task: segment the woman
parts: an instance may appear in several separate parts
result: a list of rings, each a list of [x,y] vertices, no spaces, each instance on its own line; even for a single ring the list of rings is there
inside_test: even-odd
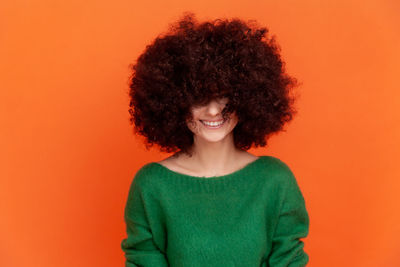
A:
[[[213,266],[305,266],[309,259],[301,239],[308,235],[309,219],[303,196],[293,174],[287,165],[276,157],[264,155],[256,156],[246,151],[252,146],[266,146],[267,137],[282,130],[285,123],[290,121],[296,112],[293,107],[294,99],[290,97],[290,89],[297,85],[296,80],[286,74],[274,38],[266,38],[267,28],[254,26],[237,19],[198,23],[190,12],[171,28],[168,34],[157,37],[138,59],[131,80],[130,91],[131,121],[135,126],[136,133],[146,137],[147,148],[156,143],[163,152],[175,152],[172,156],[158,162],[149,162],[137,171],[131,185],[125,209],[127,236],[120,245],[125,253],[127,267],[138,266],[208,267]]]

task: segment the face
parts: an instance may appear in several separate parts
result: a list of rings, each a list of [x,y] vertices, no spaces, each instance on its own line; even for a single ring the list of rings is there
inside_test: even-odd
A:
[[[235,111],[231,114],[226,121],[223,121],[222,111],[227,103],[229,98],[223,98],[221,99],[213,100],[208,104],[204,106],[196,107],[192,107],[191,112],[192,110],[193,121],[187,123],[188,127],[194,134],[196,138],[201,138],[206,140],[210,142],[217,142],[222,140],[234,133],[232,132],[238,121]]]

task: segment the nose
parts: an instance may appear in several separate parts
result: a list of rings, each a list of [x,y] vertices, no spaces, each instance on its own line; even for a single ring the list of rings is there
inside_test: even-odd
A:
[[[214,100],[209,103],[209,104],[206,108],[206,113],[211,116],[214,116],[220,113],[223,107],[223,105]]]

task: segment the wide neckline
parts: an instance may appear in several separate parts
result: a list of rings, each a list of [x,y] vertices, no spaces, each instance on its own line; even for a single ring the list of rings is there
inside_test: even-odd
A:
[[[187,179],[202,180],[206,181],[217,180],[225,180],[225,179],[233,177],[238,176],[252,167],[260,161],[264,157],[262,156],[258,156],[258,158],[247,164],[241,168],[235,171],[225,175],[207,177],[205,176],[196,176],[185,174],[175,171],[172,170],[161,164],[157,162],[153,162],[153,165],[154,164],[170,174],[171,174],[176,177],[189,178]]]

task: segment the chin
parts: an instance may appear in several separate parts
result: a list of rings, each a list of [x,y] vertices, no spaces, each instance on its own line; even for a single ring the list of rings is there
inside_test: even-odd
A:
[[[221,133],[214,132],[216,133],[203,133],[205,132],[201,133],[199,137],[204,140],[209,142],[213,142],[213,143],[222,141],[229,137],[230,137],[231,134],[232,136],[232,132],[226,133],[222,132],[224,133],[219,132]]]

